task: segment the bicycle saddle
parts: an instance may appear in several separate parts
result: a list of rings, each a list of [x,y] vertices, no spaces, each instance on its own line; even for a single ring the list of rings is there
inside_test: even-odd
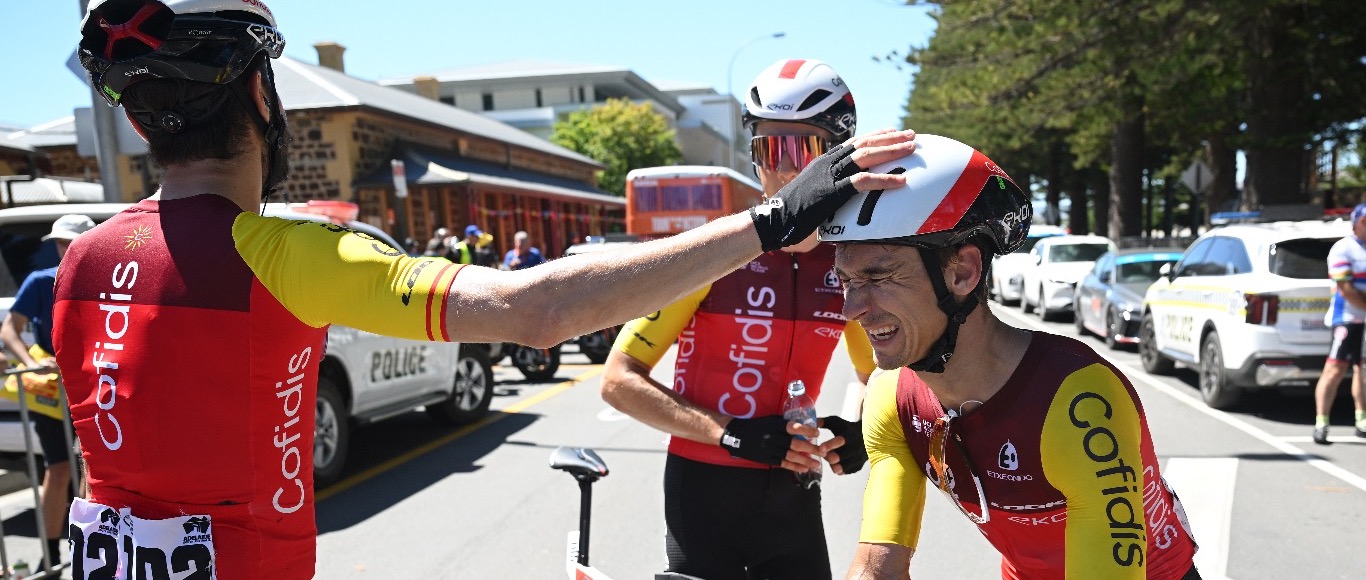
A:
[[[608,469],[605,463],[592,449],[567,447],[561,447],[555,448],[550,458],[550,466],[555,469],[559,469],[568,472],[577,479],[586,479],[595,480],[608,475]]]

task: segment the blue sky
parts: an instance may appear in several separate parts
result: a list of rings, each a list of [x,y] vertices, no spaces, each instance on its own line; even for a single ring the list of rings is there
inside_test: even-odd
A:
[[[685,2],[602,0],[557,3],[546,0],[479,1],[459,0],[389,0],[382,2],[351,0],[267,0],[287,40],[286,55],[309,63],[317,62],[313,43],[332,40],[346,46],[345,61],[348,74],[371,80],[519,59],[625,66],[648,80],[707,84],[725,93],[727,64],[734,58],[733,88],[740,93],[766,65],[783,58],[816,58],[832,64],[855,93],[861,133],[884,127],[898,127],[912,78],[911,71],[872,58],[927,43],[935,27],[925,8],[905,6],[902,0],[792,0],[760,2],[749,0],[692,0]],[[90,92],[65,65],[78,40],[80,0],[0,0],[0,79],[0,124],[32,126],[72,114],[72,108],[90,104]],[[785,38],[760,40],[739,49],[749,38],[784,31]]]

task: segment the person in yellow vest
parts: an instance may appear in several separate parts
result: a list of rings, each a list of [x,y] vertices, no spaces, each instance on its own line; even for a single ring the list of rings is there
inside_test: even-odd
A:
[[[451,245],[447,257],[450,261],[460,264],[474,264],[481,237],[485,235],[477,225],[472,224],[465,228],[465,236],[461,241]]]

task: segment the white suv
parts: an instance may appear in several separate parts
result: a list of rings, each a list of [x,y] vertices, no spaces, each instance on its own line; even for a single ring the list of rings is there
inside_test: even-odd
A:
[[[1090,235],[1065,235],[1047,237],[1039,241],[1030,252],[1029,268],[1024,271],[1020,307],[1025,312],[1035,309],[1042,320],[1047,320],[1055,313],[1072,311],[1075,286],[1093,267],[1097,258],[1116,249],[1115,244],[1105,237]]]
[[[1010,304],[1020,299],[1022,294],[1024,273],[1034,265],[1030,252],[1039,241],[1048,237],[1068,234],[1066,229],[1056,226],[1038,224],[1031,227],[1024,243],[1012,253],[993,257],[990,275],[990,294],[997,300],[1004,304]]]
[[[417,341],[382,336],[339,325],[329,327],[325,357],[321,363],[318,390],[314,461],[315,485],[320,488],[339,478],[349,446],[351,428],[423,407],[436,421],[452,425],[471,423],[487,414],[493,394],[493,374],[486,348],[462,348],[460,344]],[[0,311],[0,321],[10,311],[18,286],[29,272],[56,264],[56,252],[51,242],[40,242],[58,216],[82,213],[101,223],[126,208],[129,204],[63,204],[0,209]],[[387,234],[363,222],[339,220],[320,212],[320,207],[335,208],[332,204],[267,204],[265,214],[290,219],[343,222],[348,227],[374,237],[396,248],[400,247]],[[0,398],[0,452],[24,453],[24,444],[16,403]],[[32,332],[25,332],[25,341],[32,344]]]
[[[1322,369],[1332,338],[1324,320],[1332,285],[1327,273],[1326,256],[1332,244],[1352,232],[1346,221],[1333,222],[1313,221],[1231,225],[1214,229],[1197,238],[1174,266],[1165,266],[1164,273],[1145,293],[1139,347],[1144,369],[1152,373],[1169,373],[1177,361],[1198,370],[1201,396],[1213,408],[1230,408],[1245,388],[1313,387]]]

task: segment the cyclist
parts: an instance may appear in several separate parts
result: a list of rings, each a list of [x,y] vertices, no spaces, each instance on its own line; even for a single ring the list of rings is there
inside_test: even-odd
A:
[[[817,397],[830,359],[843,334],[861,383],[874,368],[866,333],[840,315],[843,299],[833,272],[833,246],[819,243],[814,232],[799,244],[761,255],[742,268],[651,315],[629,323],[619,335],[604,372],[601,395],[615,408],[671,435],[664,473],[666,536],[669,571],[716,580],[752,578],[830,578],[831,570],[822,521],[819,486],[801,486],[793,473],[822,469],[812,453],[823,456],[834,447],[830,460],[835,473],[856,473],[865,461],[858,424],[827,416],[822,422],[839,436],[819,448],[793,436],[816,437],[816,429],[788,426],[781,413],[789,381],[802,379],[811,398]],[[832,67],[818,60],[781,60],[763,71],[748,90],[741,122],[752,132],[752,159],[766,196],[774,195],[816,156],[853,135],[856,113],[852,95]],[[672,389],[650,378],[650,372],[677,339],[679,346]]]
[[[259,203],[286,178],[288,130],[269,64],[285,47],[273,16],[260,0],[96,0],[83,19],[79,55],[97,90],[111,105],[122,105],[164,173],[159,192],[84,234],[72,244],[57,275],[54,344],[87,467],[91,496],[74,502],[70,513],[74,577],[136,577],[312,578],[316,532],[313,509],[312,460],[316,388],[329,323],[412,339],[549,345],[653,310],[769,250],[799,242],[856,190],[900,185],[902,178],[861,172],[860,168],[903,155],[914,146],[910,133],[864,137],[818,160],[772,203],[677,237],[512,272],[457,265],[437,257],[413,257],[337,225],[261,217]],[[507,316],[508,312],[536,312],[539,316]]]
[[[877,169],[906,172],[911,196],[892,191],[854,197],[821,231],[822,240],[836,242],[836,270],[845,288],[844,314],[866,328],[879,368],[897,371],[880,374],[868,387],[864,436],[871,463],[860,540],[848,578],[907,578],[923,511],[926,482],[941,489],[1002,555],[1002,578],[1198,579],[1191,559],[1196,548],[1177,497],[1162,479],[1140,398],[1124,375],[1083,343],[1068,337],[1014,328],[1002,322],[985,306],[991,256],[1011,252],[1025,240],[1033,212],[1029,199],[997,165],[971,147],[944,137],[920,135],[916,154]]]

